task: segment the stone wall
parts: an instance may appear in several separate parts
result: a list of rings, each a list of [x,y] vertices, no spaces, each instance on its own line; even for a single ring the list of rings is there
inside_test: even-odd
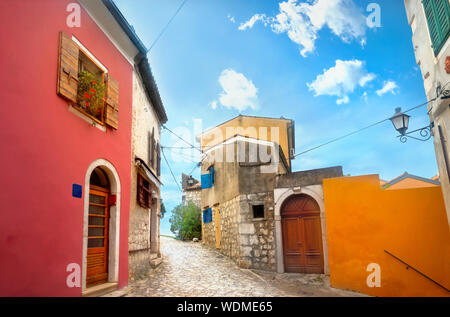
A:
[[[240,220],[239,227],[241,251],[241,258],[239,264],[242,267],[274,271],[276,268],[276,260],[274,236],[274,213],[273,192],[266,192],[264,193],[240,195]],[[264,205],[264,218],[254,218],[252,205]]]
[[[274,236],[274,215],[273,192],[266,192],[264,193],[241,195],[218,206],[220,210],[221,241],[220,252],[236,261],[238,265],[244,268],[250,268],[274,271],[276,268],[276,260]],[[213,207],[212,222],[203,225],[203,242],[208,246],[216,248],[215,225],[215,213]],[[252,205],[264,205],[264,218],[254,218]]]
[[[187,205],[189,201],[192,201],[197,207],[202,208],[201,203],[201,189],[197,189],[199,190],[185,190],[184,195],[185,193],[185,204]]]
[[[239,196],[235,198],[226,202],[219,206],[220,210],[221,226],[221,245],[220,252],[237,261],[240,259],[240,250],[239,227],[239,222],[240,218],[239,209],[239,200],[240,202]]]

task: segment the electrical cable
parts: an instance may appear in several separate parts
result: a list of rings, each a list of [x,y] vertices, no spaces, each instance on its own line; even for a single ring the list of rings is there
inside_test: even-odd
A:
[[[160,33],[151,45],[149,49],[147,50],[147,54],[150,53],[151,50],[155,45],[166,30],[172,21],[177,15],[180,11],[187,1],[188,0],[184,0],[178,8],[177,10],[171,18],[167,23]]]

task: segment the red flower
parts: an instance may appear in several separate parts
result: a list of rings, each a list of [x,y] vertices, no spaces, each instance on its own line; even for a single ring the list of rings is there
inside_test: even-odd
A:
[[[86,107],[89,107],[89,103],[87,101],[86,103]]]
[[[93,89],[91,89],[91,92],[95,93],[96,91]]]
[[[90,98],[90,95],[88,93],[84,93],[84,95],[86,98]]]
[[[94,84],[96,84],[96,81],[91,82]]]

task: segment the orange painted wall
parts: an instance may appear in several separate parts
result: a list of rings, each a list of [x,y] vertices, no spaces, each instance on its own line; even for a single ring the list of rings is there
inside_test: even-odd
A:
[[[434,187],[392,190],[381,190],[378,175],[348,177],[324,179],[324,192],[331,286],[338,288],[352,290],[375,296],[449,296],[449,293],[411,269],[407,270],[405,265],[383,252],[387,250],[446,287],[450,289],[450,235],[442,193],[440,187]],[[365,281],[370,273],[365,270],[370,263],[378,263],[381,268],[381,287],[369,288]]]
[[[401,189],[411,188],[426,187],[439,187],[441,186],[435,184],[419,180],[412,178],[406,178],[386,188],[386,190]]]

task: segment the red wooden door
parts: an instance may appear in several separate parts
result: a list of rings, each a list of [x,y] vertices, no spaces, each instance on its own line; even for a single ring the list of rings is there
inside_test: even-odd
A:
[[[281,210],[282,222],[283,250],[285,272],[307,273],[323,273],[323,256],[320,209],[316,202],[310,197],[306,195],[295,195],[288,199],[283,205]]]
[[[87,263],[87,286],[103,283],[107,281],[108,273],[108,226],[109,222],[108,201],[108,193],[99,188],[90,190],[89,201],[89,213],[88,236]]]

